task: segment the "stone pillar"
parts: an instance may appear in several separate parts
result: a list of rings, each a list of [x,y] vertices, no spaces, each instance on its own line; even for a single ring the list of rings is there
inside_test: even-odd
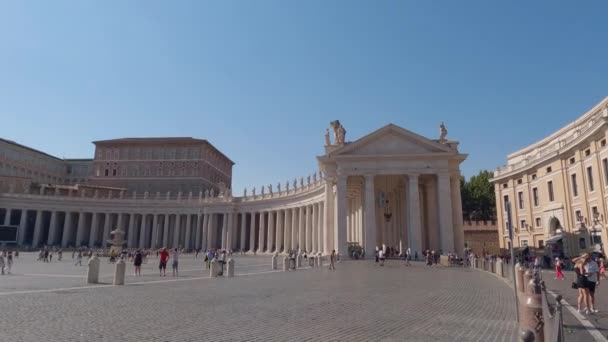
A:
[[[215,214],[212,213],[207,215],[209,215],[207,222],[207,250],[209,250],[213,248],[213,222],[215,219]]]
[[[451,195],[452,215],[454,238],[454,244],[455,252],[459,255],[464,255],[464,232],[463,227],[462,204],[461,200],[460,179],[460,173],[452,176],[450,180],[451,182]]]
[[[168,248],[169,228],[169,221],[170,217],[169,214],[164,214],[163,230],[162,247]]]
[[[298,249],[299,247],[299,243],[298,239],[299,235],[298,228],[298,223],[297,208],[292,208],[291,210],[290,208],[291,220],[291,249]]]
[[[33,247],[37,247],[39,246],[41,242],[42,232],[42,210],[37,210],[36,214],[36,218],[34,232],[32,244]]]
[[[125,262],[122,258],[118,258],[118,260],[115,264],[113,283],[113,285],[124,285],[126,266]]]
[[[291,209],[286,209],[284,212],[284,240],[283,244],[284,248],[284,252],[288,252],[291,248]]]
[[[276,231],[277,229],[276,238],[276,247],[275,252],[280,253],[283,249],[283,231],[284,217],[284,213],[281,209],[277,211],[276,226]]]
[[[76,247],[80,247],[84,239],[85,229],[85,221],[86,213],[84,212],[80,212],[77,226],[76,243],[75,242]]]
[[[233,225],[233,213],[227,213],[226,216],[227,216],[226,233],[226,249],[232,249],[233,247],[234,234]]]
[[[418,185],[419,179],[417,174],[408,174],[408,200],[409,208],[408,206],[409,229],[408,244],[411,249],[412,254],[418,253],[420,256],[422,252],[422,235],[421,218],[419,198],[419,189]]]
[[[329,251],[324,250],[323,245],[323,236],[322,232],[323,216],[323,202],[318,202],[320,203],[314,204],[318,207],[317,214],[317,220],[315,221],[317,224],[317,230],[316,228],[318,241],[317,246],[317,252],[320,253],[332,253]]]
[[[88,261],[87,282],[87,283],[94,284],[98,283],[99,274],[100,266],[100,260],[94,254]]]
[[[124,228],[124,214],[121,213],[117,214],[117,223],[115,228],[114,226],[112,230],[120,228],[120,229],[124,231],[123,226]],[[109,234],[108,236],[108,240],[110,238]]]
[[[147,214],[142,214],[141,217],[140,228],[140,232],[138,248],[146,248],[146,242],[148,233],[147,220]]]
[[[268,231],[267,248],[267,252],[271,253],[275,251],[273,246],[275,242],[275,212],[273,211],[269,211],[268,214]]]
[[[158,245],[160,229],[159,228],[158,216],[160,215],[154,214],[153,213],[152,228],[152,234],[150,248],[154,248],[155,249],[159,247]]]
[[[308,205],[305,209],[306,211],[305,215],[306,215],[305,219],[306,231],[306,250],[308,253],[312,253],[312,206]]]
[[[136,214],[131,213],[130,215],[128,232],[127,235],[127,244],[128,248],[133,248],[137,247],[135,242],[137,238],[136,233],[135,223],[136,219]],[[110,214],[106,214],[106,222],[104,226],[110,227],[109,226]],[[106,245],[107,241],[104,241],[104,246]]]
[[[228,230],[229,224],[228,226],[229,220],[229,214],[224,212],[223,217],[222,225],[221,238],[221,248],[226,250],[229,246],[228,245]]]
[[[51,246],[55,245],[55,243],[57,239],[57,211],[52,211],[50,220],[49,235],[48,233],[47,245]]]
[[[440,243],[442,252],[446,254],[449,252],[454,252],[454,236],[452,216],[452,209],[451,194],[449,173],[440,173],[438,176],[438,207],[439,215],[440,237]]]
[[[242,213],[241,216],[241,224],[240,231],[241,229],[240,240],[240,251],[243,252],[245,251],[246,247],[246,213]]]
[[[208,241],[207,243],[208,237],[208,224],[210,215],[208,214],[204,214],[203,218],[202,227],[201,248],[205,249],[206,251],[208,248]]]
[[[325,246],[325,251],[330,251],[335,248],[335,244],[334,240],[335,234],[334,230],[335,208],[333,186],[330,181],[325,180],[325,193],[324,212],[323,216],[324,220],[323,225],[323,231]]]
[[[102,246],[106,247],[108,244],[108,240],[110,240],[110,236],[112,219],[112,214],[110,213],[106,213],[105,215],[105,219],[103,232],[102,239]]]
[[[188,251],[191,247],[191,235],[192,216],[191,214],[187,214],[186,221],[185,233],[184,248]]]
[[[317,253],[318,251],[318,237],[317,239],[318,231],[317,209],[316,204],[312,204],[311,207],[312,212],[311,217],[311,253]]]
[[[176,216],[174,229],[173,240],[173,248],[178,248],[179,246],[179,241],[181,226],[181,214],[177,212]]]
[[[346,237],[346,202],[347,180],[347,175],[338,175],[337,182],[336,205],[336,212],[335,243],[335,248],[337,253],[341,255],[345,256],[348,252]]]
[[[306,250],[306,234],[305,217],[306,213],[305,211],[305,207],[299,207],[298,210],[298,218],[299,220],[298,225],[299,239],[298,237],[299,243],[299,253]]]
[[[352,214],[351,210],[352,206],[352,199],[350,198],[346,198],[346,213],[347,211],[346,220],[346,241],[348,242],[352,241]]]
[[[18,240],[18,245],[22,246],[24,242],[26,234],[27,224],[27,209],[22,209],[21,212],[19,225]]]
[[[196,250],[199,250],[201,247],[201,234],[202,224],[201,222],[202,216],[199,212],[196,217],[196,222],[194,226],[194,243],[193,245]]]
[[[99,213],[93,213],[92,215],[91,230],[89,238],[89,247],[91,248],[95,247],[96,241],[98,235],[99,227]],[[51,238],[49,235],[49,242]],[[51,222],[53,218],[52,216],[51,220]]]
[[[62,242],[61,244],[62,248],[67,248],[69,243],[69,238],[71,233],[72,217],[72,213],[70,212],[66,212],[65,215],[64,225],[62,237]]]
[[[10,225],[11,222],[10,217],[11,219],[12,210],[11,208],[7,208],[4,220],[4,225]]]
[[[251,218],[250,221],[250,233],[249,246],[249,250],[252,254],[256,251],[255,247],[256,235],[255,233],[256,229],[256,214],[257,213],[253,212],[249,214]]]
[[[227,271],[226,273],[227,277],[234,277],[235,273],[235,262],[233,258],[229,258],[226,265],[227,267]]]
[[[258,252],[264,252],[265,248],[265,224],[265,214],[262,210],[259,215],[259,234],[258,232],[259,239]]]

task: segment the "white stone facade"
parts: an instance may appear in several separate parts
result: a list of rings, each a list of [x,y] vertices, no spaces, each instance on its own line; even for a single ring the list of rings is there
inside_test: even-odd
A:
[[[425,249],[462,252],[464,245],[461,210],[459,165],[467,157],[457,151],[458,142],[445,140],[445,133],[440,140],[431,140],[394,125],[390,124],[354,142],[344,142],[345,131],[338,121],[334,128],[336,132],[333,145],[326,134],[326,153],[318,158],[320,173],[285,184],[251,191],[242,197],[233,197],[229,189],[217,194],[213,191],[177,193],[110,191],[102,194],[79,187],[50,191],[44,189],[34,194],[14,190],[0,193],[0,208],[6,208],[3,218],[5,225],[19,225],[19,244],[37,246],[45,245],[64,246],[107,246],[110,231],[119,228],[127,232],[127,246],[143,248],[176,247],[211,249],[220,248],[262,253],[285,252],[291,249],[326,254],[334,250],[343,255],[347,253],[349,243],[356,243],[364,248],[367,256],[373,256],[377,245],[403,249],[409,247],[419,254]]]

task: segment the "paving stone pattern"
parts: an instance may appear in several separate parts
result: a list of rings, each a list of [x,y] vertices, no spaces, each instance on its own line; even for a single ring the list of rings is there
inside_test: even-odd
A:
[[[171,277],[157,277],[154,260],[144,266],[144,277],[127,276],[127,283],[141,282],[137,285],[112,286],[39,293],[6,293],[34,289],[86,286],[83,274],[87,267],[73,267],[68,261],[51,266],[53,272],[73,277],[45,277],[51,267],[25,261],[25,255],[15,266],[16,275],[0,278],[0,307],[4,313],[0,326],[0,341],[518,341],[512,292],[506,283],[487,273],[464,269],[428,268],[419,262],[409,268],[397,261],[389,261],[385,267],[380,267],[372,261],[350,261],[339,263],[335,272],[326,268],[270,273],[270,257],[237,257],[237,278],[204,278],[207,274],[197,270],[202,259],[182,258],[182,268],[196,270],[184,272],[179,281],[172,281]],[[112,273],[102,260],[102,275]],[[105,275],[101,281],[112,279]]]

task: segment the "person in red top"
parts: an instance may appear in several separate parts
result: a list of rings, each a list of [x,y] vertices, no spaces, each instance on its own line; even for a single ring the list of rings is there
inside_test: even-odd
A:
[[[160,257],[159,262],[159,272],[161,276],[166,276],[165,271],[166,273],[166,267],[169,257],[169,252],[165,249],[167,248],[162,248],[160,253],[159,254]]]

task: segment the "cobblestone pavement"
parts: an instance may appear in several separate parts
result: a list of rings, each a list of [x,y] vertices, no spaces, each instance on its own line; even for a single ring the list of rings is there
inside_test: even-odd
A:
[[[66,261],[49,265],[30,261],[34,257],[23,254],[14,269],[15,275],[0,277],[0,306],[4,314],[0,322],[0,341],[517,341],[513,295],[506,283],[487,273],[461,269],[429,268],[419,263],[407,268],[399,261],[389,261],[385,267],[380,267],[372,261],[347,261],[338,264],[335,272],[326,268],[281,272],[270,272],[270,257],[236,257],[237,277],[210,279],[199,269],[203,260],[184,256],[180,262],[184,270],[178,279],[157,276],[154,259],[145,266],[142,277],[127,276],[127,286],[86,286],[84,275],[86,267],[75,267]],[[102,281],[110,281],[111,269],[105,260],[102,264]],[[130,264],[127,273],[133,273]]]
[[[567,341],[608,341],[608,280],[604,280],[596,290],[596,307],[600,312],[595,314],[583,315],[577,314],[567,308],[564,309],[564,325]],[[554,272],[550,270],[543,270],[543,278],[548,289],[557,294],[561,294],[566,302],[576,311],[577,305],[577,290],[571,288],[571,284],[575,278],[574,272],[564,272],[566,280],[559,280],[554,279]],[[600,337],[591,335],[583,324],[580,319],[589,321],[596,329]]]

